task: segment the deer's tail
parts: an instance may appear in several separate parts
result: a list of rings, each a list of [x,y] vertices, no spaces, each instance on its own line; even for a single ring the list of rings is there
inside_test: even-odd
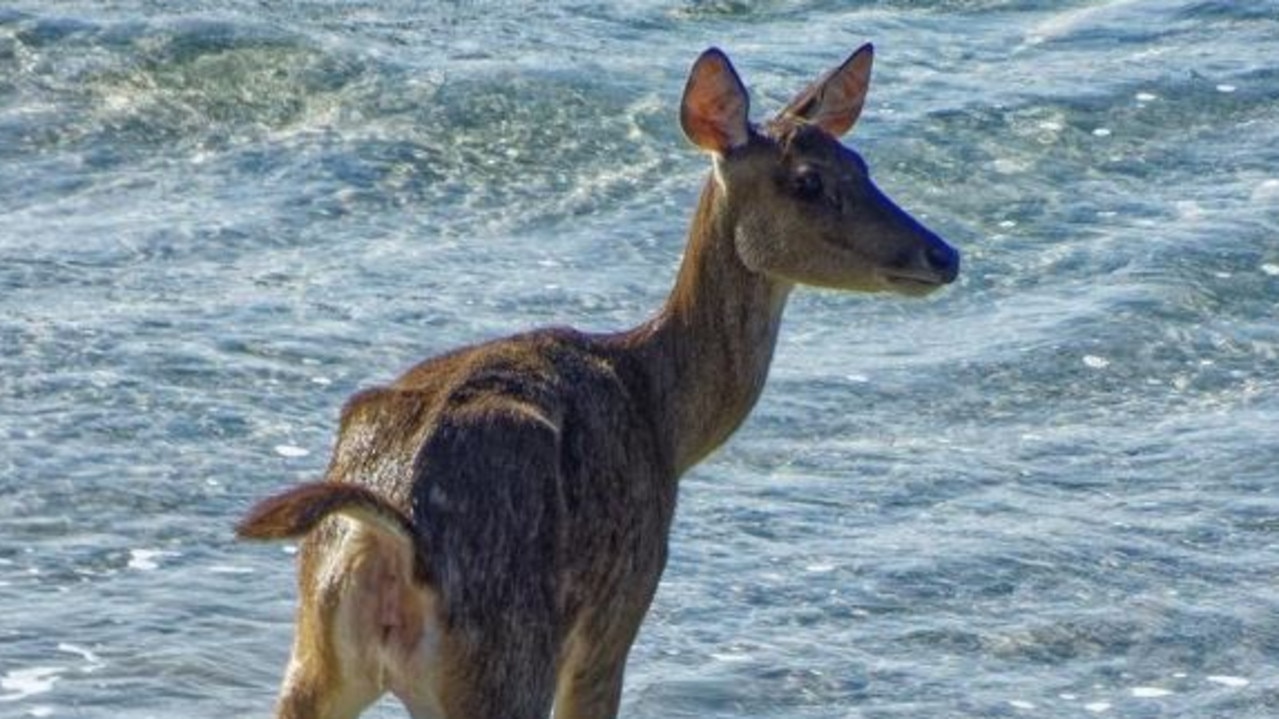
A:
[[[428,576],[424,548],[411,520],[406,514],[373,491],[363,486],[340,482],[313,482],[303,484],[265,499],[256,504],[236,526],[236,535],[241,539],[268,540],[298,538],[308,534],[330,515],[339,514],[406,542],[413,550],[415,575],[424,582]]]

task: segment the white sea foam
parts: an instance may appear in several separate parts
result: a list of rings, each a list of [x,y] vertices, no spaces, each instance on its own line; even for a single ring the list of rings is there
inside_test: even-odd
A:
[[[1082,358],[1082,362],[1088,367],[1094,369],[1104,369],[1110,365],[1110,360],[1101,356],[1093,355],[1086,355]]]
[[[159,560],[174,557],[180,556],[179,553],[160,550],[146,549],[132,549],[130,552],[130,557],[127,564],[128,568],[140,571],[152,571],[159,568]]]
[[[101,665],[102,661],[96,653],[89,649],[76,645],[64,642],[57,645],[58,651],[66,653],[78,655],[91,665]]]
[[[299,458],[308,456],[311,452],[304,448],[293,445],[282,444],[274,446],[274,451],[280,456],[288,458]]]
[[[737,663],[748,662],[752,660],[751,654],[736,652],[730,652],[728,653],[711,653],[710,656],[714,660],[727,663]]]
[[[254,569],[250,567],[229,565],[213,565],[208,568],[208,572],[216,574],[247,574],[254,573]]]
[[[1174,207],[1178,215],[1179,220],[1185,221],[1201,219],[1205,213],[1203,206],[1200,203],[1193,200],[1181,200],[1174,203]]]
[[[1083,708],[1092,713],[1103,713],[1109,711],[1112,707],[1111,703],[1103,701],[1098,701],[1085,704]]]
[[[999,174],[1014,174],[1024,172],[1030,169],[1030,163],[1024,160],[1011,158],[998,158],[992,162],[992,169]]]
[[[1271,205],[1279,203],[1279,178],[1269,178],[1260,182],[1253,190],[1250,194],[1250,200],[1254,203]]]
[[[1171,690],[1160,687],[1148,686],[1133,687],[1130,691],[1132,696],[1136,698],[1159,698],[1168,696],[1174,693]]]
[[[1251,680],[1241,677],[1226,675],[1211,675],[1206,678],[1209,682],[1232,688],[1241,688],[1249,685]]]
[[[0,677],[0,690],[7,692],[0,695],[0,703],[13,702],[50,691],[64,670],[60,668],[50,667],[29,667],[9,671]]]

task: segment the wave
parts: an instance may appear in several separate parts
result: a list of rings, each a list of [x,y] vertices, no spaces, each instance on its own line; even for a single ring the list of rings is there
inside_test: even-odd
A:
[[[591,211],[604,203],[626,201],[644,185],[657,183],[672,155],[689,157],[673,131],[673,106],[640,91],[633,75],[597,79],[590,65],[573,71],[463,60],[429,70],[294,32],[236,21],[180,20],[110,24],[9,15],[13,73],[0,110],[0,156],[31,167],[38,183],[15,189],[15,196],[33,202],[102,187],[92,179],[158,167],[162,175],[176,162],[190,164],[191,172],[265,183],[272,188],[306,187],[283,201],[319,216],[339,216],[362,206],[393,207],[420,203],[443,215],[488,212],[492,221],[514,204],[519,215],[560,218]]]

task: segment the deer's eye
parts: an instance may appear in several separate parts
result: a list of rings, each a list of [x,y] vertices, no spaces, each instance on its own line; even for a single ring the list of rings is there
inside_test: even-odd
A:
[[[793,188],[796,196],[805,201],[811,201],[819,199],[823,194],[823,185],[821,177],[816,170],[806,168],[799,171],[793,179]]]

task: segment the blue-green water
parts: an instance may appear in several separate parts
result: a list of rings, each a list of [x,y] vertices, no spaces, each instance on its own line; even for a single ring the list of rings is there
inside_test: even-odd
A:
[[[706,163],[680,136],[674,115],[687,66],[707,44],[725,47],[752,89],[758,118],[867,39],[877,43],[876,84],[854,139],[883,187],[966,253],[962,281],[926,302],[802,291],[791,301],[768,391],[735,440],[685,479],[667,576],[631,659],[622,714],[631,717],[1275,717],[1279,704],[1279,3],[1172,0],[856,2],[339,2],[27,2],[0,7],[0,717],[267,717],[290,641],[294,567],[286,547],[235,544],[229,527],[252,500],[321,472],[343,398],[445,348],[549,322],[606,330],[639,322],[665,298]],[[388,702],[369,715],[405,716]]]

